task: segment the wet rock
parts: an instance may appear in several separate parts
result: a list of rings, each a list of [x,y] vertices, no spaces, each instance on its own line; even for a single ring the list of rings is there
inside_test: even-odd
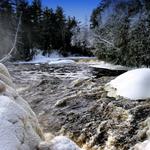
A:
[[[62,99],[62,100],[57,101],[55,105],[55,107],[63,107],[67,105],[66,99]]]
[[[115,69],[110,69],[102,68],[92,67],[92,71],[93,75],[97,78],[99,78],[103,76],[117,76],[122,74],[128,71],[127,69],[117,69],[119,70]]]

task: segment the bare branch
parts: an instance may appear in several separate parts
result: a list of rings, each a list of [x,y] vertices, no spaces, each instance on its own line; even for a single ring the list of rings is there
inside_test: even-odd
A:
[[[6,61],[10,58],[12,53],[16,48],[16,47],[18,36],[19,29],[21,24],[21,21],[22,13],[19,18],[19,20],[16,32],[14,41],[12,49],[11,49],[7,55],[0,60],[0,62],[2,62]]]
[[[117,47],[116,47],[113,42],[111,42],[108,40],[104,38],[102,38],[101,34],[98,30],[97,32],[99,33],[95,34],[95,38],[102,42],[103,43],[110,45],[112,47],[118,51],[121,49]]]
[[[101,36],[96,36],[96,39],[97,37],[100,41],[104,41],[103,42],[108,44],[114,47],[114,44],[107,40],[100,37]]]

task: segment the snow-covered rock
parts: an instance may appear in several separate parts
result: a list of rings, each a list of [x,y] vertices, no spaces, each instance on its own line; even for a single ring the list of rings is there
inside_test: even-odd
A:
[[[44,139],[37,119],[36,116],[28,104],[24,99],[19,96],[15,89],[9,74],[6,68],[6,67],[1,64],[0,65],[0,150],[18,150],[16,149],[23,150],[36,150],[39,143],[40,142]]]
[[[43,143],[41,142],[39,146],[39,150],[81,150],[75,143],[66,137],[62,136],[57,136],[48,143],[44,142]]]
[[[10,75],[7,69],[4,65],[0,63],[0,73],[9,78],[10,78]]]
[[[81,150],[74,142],[67,138],[63,136],[58,136],[54,138],[51,142],[52,144],[51,143],[52,150]]]
[[[49,62],[48,64],[51,64],[49,65],[54,64],[65,64],[76,63],[74,62],[76,61],[72,60],[67,59],[69,60],[65,59],[63,60],[57,60],[53,61],[55,60]]]
[[[132,148],[135,150],[150,150],[150,117],[149,117],[141,124],[142,128],[138,131],[138,135],[141,137],[146,136],[147,138],[145,141],[138,143]]]
[[[113,80],[109,82],[106,86],[106,90],[110,91],[108,93],[109,96],[115,96],[117,95],[134,100],[141,99],[145,99],[150,98],[150,69],[146,68],[139,68],[141,69],[137,69],[129,71],[117,77]]]
[[[150,150],[150,140],[147,140],[141,143],[136,144],[133,149],[136,150]]]

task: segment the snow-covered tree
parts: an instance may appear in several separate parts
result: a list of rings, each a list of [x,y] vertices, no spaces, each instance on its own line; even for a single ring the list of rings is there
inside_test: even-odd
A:
[[[71,42],[73,46],[79,46],[87,48],[91,48],[93,47],[94,37],[93,31],[87,26],[89,25],[82,25],[75,27],[72,31],[73,34]]]
[[[123,1],[115,0],[108,0],[104,1],[101,1],[100,5],[94,10],[92,15],[91,18],[91,22],[92,20],[91,26],[94,27],[95,33],[95,49],[96,47],[98,57],[105,60],[124,65],[140,66],[143,65],[150,65],[150,56],[149,58],[150,50],[150,41],[149,43],[150,35],[150,18],[149,20],[150,14],[150,3],[149,1],[141,0],[121,0]]]

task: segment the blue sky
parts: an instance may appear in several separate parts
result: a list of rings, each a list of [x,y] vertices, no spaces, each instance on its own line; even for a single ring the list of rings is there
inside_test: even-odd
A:
[[[100,0],[42,0],[43,7],[44,6],[49,6],[47,7],[55,9],[58,5],[62,7],[63,7],[64,11],[64,12],[68,17],[68,15],[73,16],[74,16],[80,21],[82,21],[82,23],[85,23],[86,17],[89,20],[91,14],[93,9],[99,4]]]

